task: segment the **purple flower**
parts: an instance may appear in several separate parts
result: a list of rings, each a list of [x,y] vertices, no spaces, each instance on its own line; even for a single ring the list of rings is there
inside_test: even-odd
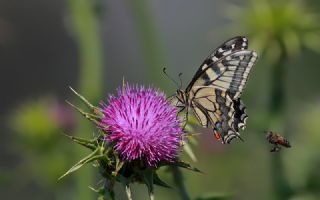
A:
[[[101,125],[108,133],[106,139],[110,142],[114,142],[115,146],[115,150],[119,153],[124,161],[143,160],[150,166],[156,167],[157,163],[160,161],[166,161],[173,162],[176,156],[181,142],[183,130],[177,116],[177,110],[166,101],[164,93],[158,91],[152,88],[145,89],[144,87],[134,87],[127,85],[118,90],[118,97],[110,96],[108,105],[102,104],[103,106],[102,111],[105,116],[101,121]]]

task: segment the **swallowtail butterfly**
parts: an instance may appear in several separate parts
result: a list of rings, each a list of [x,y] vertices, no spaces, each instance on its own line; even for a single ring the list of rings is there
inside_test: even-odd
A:
[[[248,41],[246,37],[237,36],[225,42],[210,54],[204,61],[185,90],[178,89],[176,94],[177,106],[186,111],[188,119],[188,111],[191,109],[198,120],[203,127],[208,127],[213,128],[214,136],[223,143],[230,143],[231,140],[235,138],[240,138],[239,129],[244,129],[248,115],[245,112],[245,107],[240,98],[242,92],[245,86],[249,73],[257,58],[257,53],[248,49]]]

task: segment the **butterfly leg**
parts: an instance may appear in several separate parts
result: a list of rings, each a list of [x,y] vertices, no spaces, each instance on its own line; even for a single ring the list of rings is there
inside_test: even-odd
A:
[[[177,105],[176,106],[179,110],[178,111],[178,115],[180,115],[186,108],[186,114],[183,118],[182,120],[184,123],[183,128],[184,130],[186,126],[188,121],[188,110],[185,106],[181,106]]]
[[[188,122],[188,109],[189,108],[184,107],[184,110],[186,108],[186,113],[184,121],[185,122],[183,128],[184,130]]]

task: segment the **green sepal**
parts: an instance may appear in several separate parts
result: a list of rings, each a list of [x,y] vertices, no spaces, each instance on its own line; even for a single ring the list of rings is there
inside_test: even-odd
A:
[[[112,173],[112,175],[116,177],[117,176],[119,172],[122,168],[124,164],[124,162],[120,160],[118,156],[116,156],[116,165],[115,169]]]
[[[74,108],[80,113],[87,119],[92,122],[98,126],[100,126],[100,122],[97,120],[100,119],[98,116],[85,112],[80,108],[74,105],[68,101],[66,101],[68,104]]]
[[[146,185],[148,190],[149,196],[151,200],[154,199],[154,181],[153,183],[154,177],[154,173],[155,173],[153,169],[149,168],[146,168],[146,169],[142,171],[142,175],[143,181]]]
[[[167,165],[171,165],[187,169],[193,171],[203,173],[198,169],[183,161],[179,160],[178,160],[172,163],[168,163]]]
[[[124,185],[122,186],[125,186],[132,182],[131,179],[132,178],[127,178],[120,174],[118,174],[116,178],[119,183],[120,181],[120,183]]]
[[[106,200],[108,199],[104,196],[106,195],[99,195],[97,199],[98,200]]]
[[[89,185],[89,189],[90,189],[96,193],[98,194],[98,196],[97,200],[113,200],[115,199],[115,195],[113,191],[114,190],[109,190],[107,189],[103,186],[101,186],[101,187],[97,189],[90,186]]]
[[[91,109],[93,113],[94,113],[100,118],[102,118],[104,116],[100,109],[99,108],[94,106],[84,97],[77,92],[70,86],[69,85],[70,90],[77,96],[78,96],[83,103],[90,109]]]
[[[154,171],[153,178],[153,183],[156,185],[167,188],[171,188],[171,186],[170,186],[159,178],[158,174],[155,172]]]
[[[105,158],[105,155],[101,154],[103,155],[99,154],[97,155],[98,152],[100,152],[100,148],[95,148],[97,149],[90,154],[81,160],[73,166],[64,174],[57,180],[59,180],[72,173],[76,171],[82,167],[84,165],[100,159]]]
[[[63,133],[63,135],[64,135],[76,143],[81,145],[93,151],[98,147],[97,144],[96,139],[90,140],[74,136],[71,136]]]
[[[97,189],[91,186],[88,186],[89,188],[90,189],[98,194],[100,195],[98,196],[103,195],[105,194],[105,189],[102,185],[101,187]]]

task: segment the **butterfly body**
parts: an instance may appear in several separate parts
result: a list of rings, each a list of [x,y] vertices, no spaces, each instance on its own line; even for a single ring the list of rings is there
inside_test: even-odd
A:
[[[202,126],[212,128],[215,138],[222,141],[222,143],[229,143],[234,138],[240,138],[239,128],[243,129],[245,127],[245,123],[247,116],[245,112],[245,107],[240,98],[242,90],[243,90],[249,73],[257,58],[257,54],[253,51],[246,50],[248,46],[248,40],[244,37],[239,36],[228,40],[210,54],[201,65],[192,80],[184,91],[179,89],[176,95],[178,101],[177,106],[185,109],[187,114],[191,109]]]

